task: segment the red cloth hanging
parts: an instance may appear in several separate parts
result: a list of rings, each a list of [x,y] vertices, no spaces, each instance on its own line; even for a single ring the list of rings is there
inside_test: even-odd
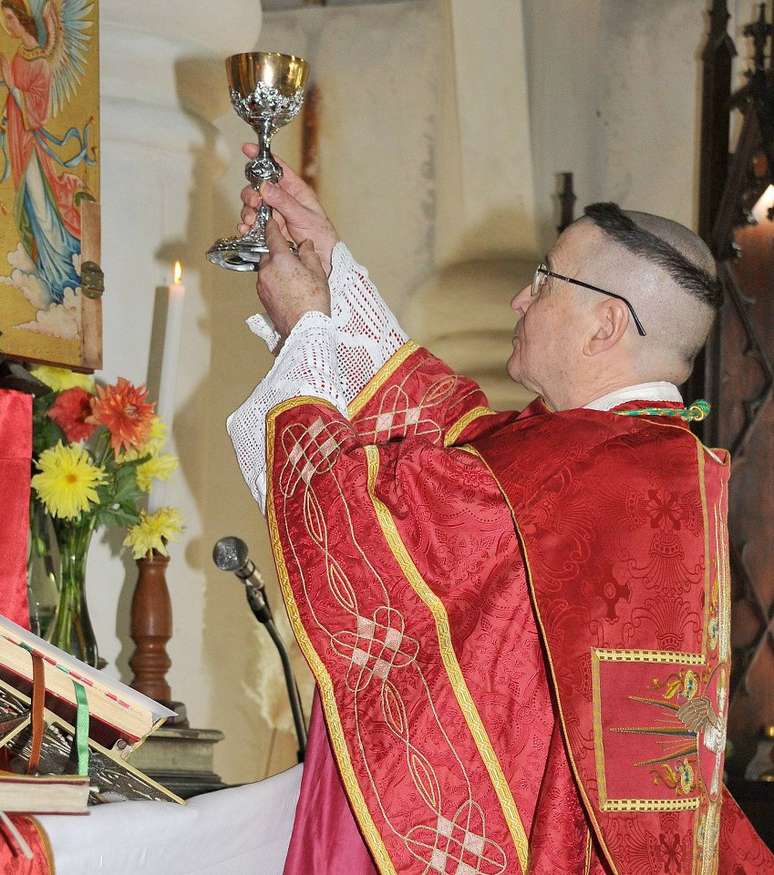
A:
[[[29,528],[29,509],[32,447],[32,396],[18,391],[0,389],[0,613],[22,626],[29,629],[29,615],[27,593],[27,563]]]
[[[18,391],[0,389],[0,613],[22,626],[29,629],[29,616],[27,592],[27,564],[29,529],[29,509],[32,449],[32,396]],[[46,875],[54,869],[45,835],[37,822],[30,818],[13,815],[11,819],[29,844],[34,856],[32,860],[26,859],[14,839],[4,825],[0,825],[0,871],[9,875]]]

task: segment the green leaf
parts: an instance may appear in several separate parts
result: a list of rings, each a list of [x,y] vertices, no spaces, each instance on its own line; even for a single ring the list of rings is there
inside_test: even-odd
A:
[[[49,418],[45,417],[33,430],[33,454],[38,457],[44,450],[56,445],[59,440],[65,441],[64,435],[60,428]]]
[[[117,469],[115,476],[115,482],[116,486],[114,496],[114,500],[122,504],[130,503],[134,506],[141,497],[143,493],[137,486],[136,473],[136,467],[127,467]]]
[[[136,508],[130,504],[122,504],[114,503],[111,506],[99,509],[96,516],[98,525],[124,527],[128,527],[136,524],[139,520],[139,514]]]

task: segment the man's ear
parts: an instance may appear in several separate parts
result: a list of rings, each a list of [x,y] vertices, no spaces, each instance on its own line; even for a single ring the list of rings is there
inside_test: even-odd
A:
[[[594,312],[595,318],[590,332],[584,344],[583,353],[588,356],[594,356],[613,348],[624,336],[628,328],[630,317],[629,310],[623,302],[613,298],[607,298],[596,305]]]

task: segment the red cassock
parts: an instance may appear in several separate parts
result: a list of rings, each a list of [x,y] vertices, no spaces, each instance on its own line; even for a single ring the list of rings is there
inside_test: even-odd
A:
[[[300,397],[272,409],[267,425],[268,485],[267,514],[280,583],[294,632],[315,676],[337,770],[328,767],[318,738],[307,765],[286,872],[455,873],[459,875],[513,873],[665,873],[749,875],[774,871],[774,859],[722,786],[728,694],[730,605],[726,518],[728,457],[702,447],[668,403],[644,415],[641,402],[602,412],[582,409],[555,413],[538,401],[520,415],[493,413],[478,387],[411,343],[404,345],[353,401],[349,421],[322,400]],[[360,840],[343,805],[343,792],[374,863],[352,849]]]

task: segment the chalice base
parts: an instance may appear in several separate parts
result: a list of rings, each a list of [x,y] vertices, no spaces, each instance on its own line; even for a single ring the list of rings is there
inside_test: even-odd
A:
[[[268,247],[263,239],[247,235],[243,237],[233,237],[223,238],[215,242],[207,252],[207,257],[210,262],[224,268],[243,272],[259,270],[261,257],[269,251]]]

